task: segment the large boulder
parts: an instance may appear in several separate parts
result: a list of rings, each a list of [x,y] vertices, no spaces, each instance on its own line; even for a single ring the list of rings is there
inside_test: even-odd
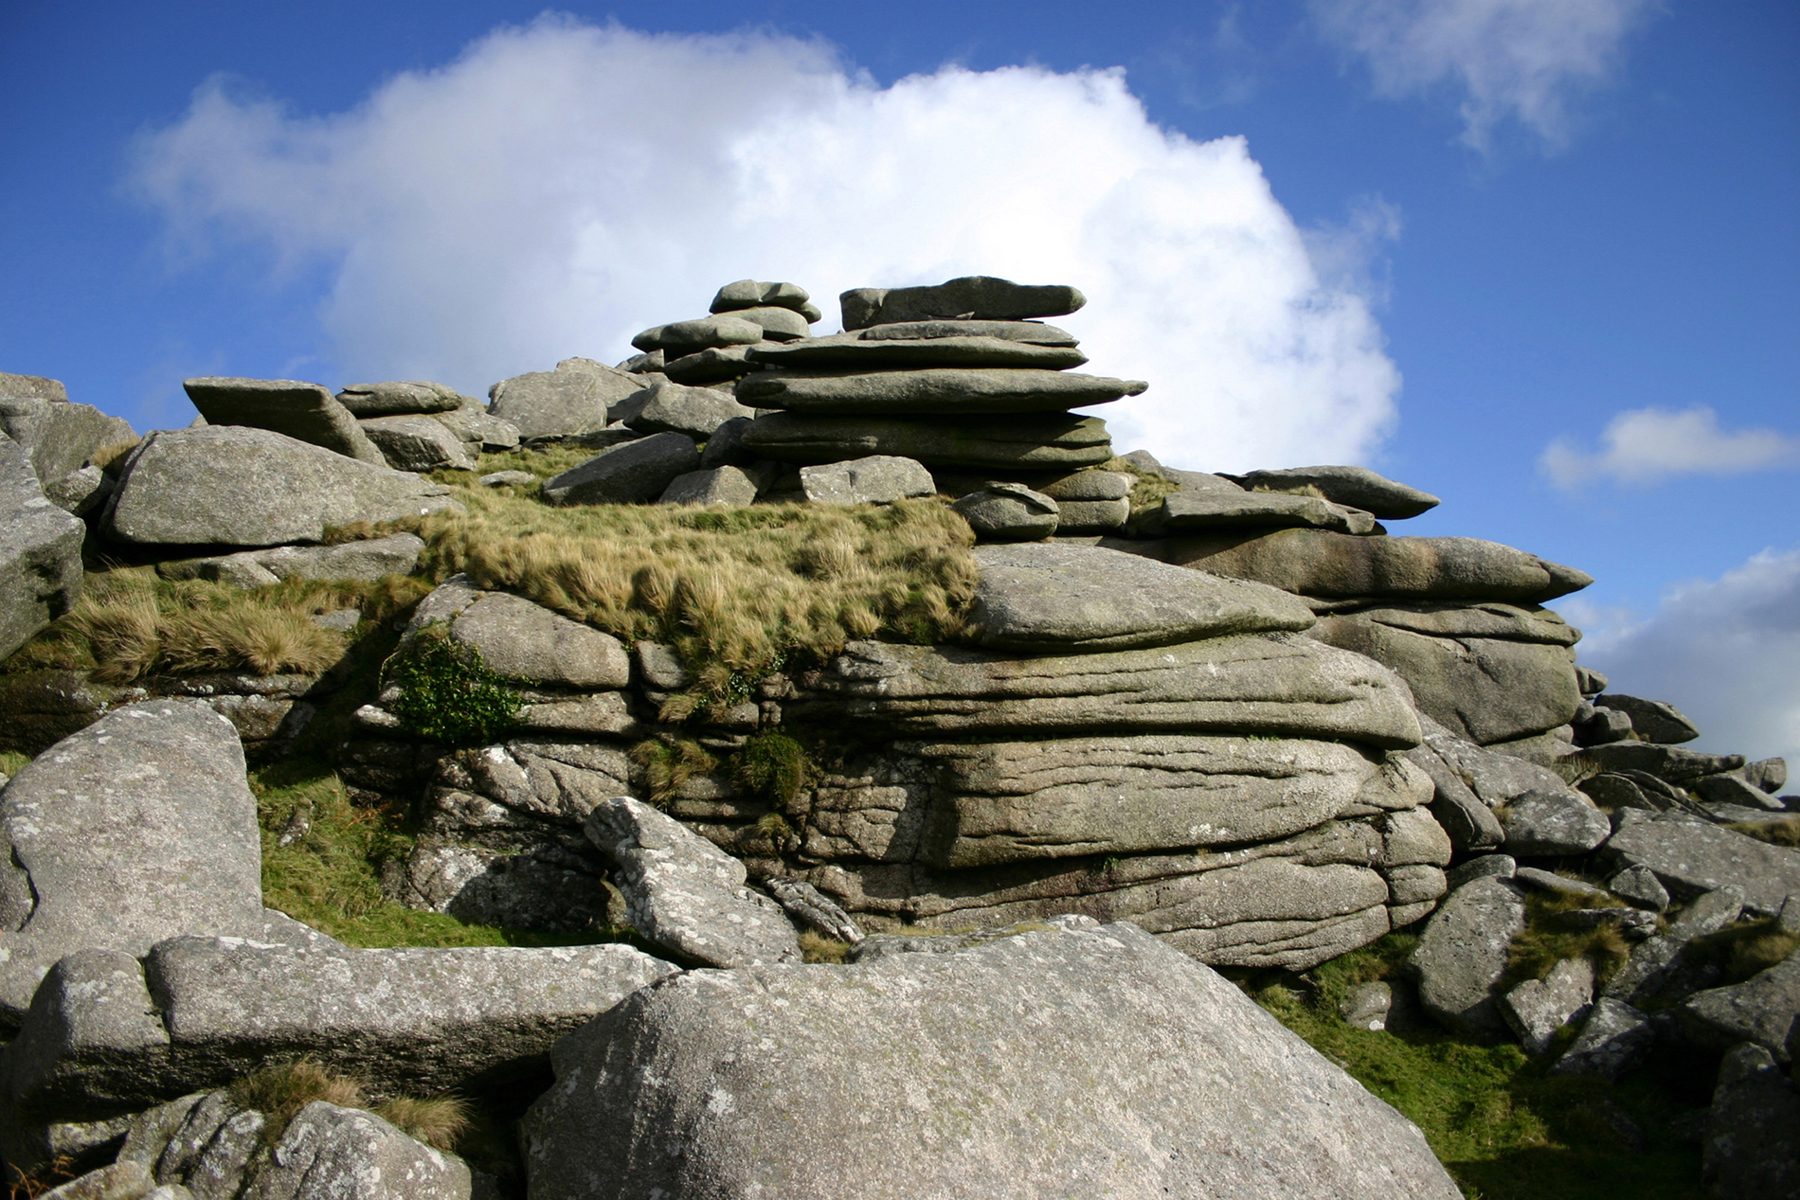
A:
[[[382,453],[361,430],[352,414],[322,385],[290,380],[268,380],[233,377],[201,377],[184,381],[184,389],[209,426],[243,426],[270,430],[376,466],[387,465]]]
[[[800,464],[833,462],[872,455],[892,455],[913,458],[931,467],[960,467],[985,470],[1066,469],[1102,464],[1112,456],[1111,442],[1102,419],[1071,414],[1024,414],[1005,419],[978,418],[915,420],[886,417],[830,416],[775,412],[758,417],[744,434],[744,445],[760,456]]]
[[[1052,370],[997,367],[926,367],[859,374],[849,373],[811,374],[781,370],[756,372],[740,380],[735,389],[740,402],[757,407],[839,416],[979,415],[1013,413],[1053,413],[1112,401],[1144,392],[1149,384]]]
[[[66,386],[59,380],[31,375],[0,372],[0,400],[13,399],[38,399],[56,402],[68,402]]]
[[[381,452],[387,465],[402,471],[424,472],[442,469],[474,470],[475,461],[464,447],[463,440],[447,425],[431,416],[405,414],[374,417],[358,421],[358,425]]]
[[[979,541],[1026,542],[1044,539],[1054,534],[1060,523],[1060,508],[1056,501],[1017,482],[992,481],[958,498],[951,509],[966,520]]]
[[[1800,1045],[1795,1039],[1796,1022],[1800,1020],[1800,950],[1795,950],[1784,960],[1739,984],[1702,991],[1690,997],[1675,1012],[1684,1034],[1701,1044],[1723,1049],[1742,1042],[1756,1042],[1785,1062]]]
[[[1231,634],[1305,630],[1315,619],[1305,604],[1287,593],[1263,585],[1210,575],[1099,547],[1052,544],[982,546],[974,552],[981,574],[969,616],[977,644],[1013,651],[1102,650],[1170,644]]]
[[[530,373],[502,380],[490,388],[490,414],[513,424],[523,438],[566,438],[597,431],[609,424],[608,409],[644,388],[646,379],[583,359],[561,363],[556,371]]]
[[[1088,359],[1073,343],[1049,345],[988,335],[901,339],[870,337],[872,329],[816,338],[808,338],[777,345],[761,345],[747,349],[747,361],[784,369],[867,371],[875,368],[905,370],[928,368],[1026,368],[1064,370],[1084,365]]]
[[[1184,565],[1269,584],[1304,595],[1324,597],[1383,597],[1399,599],[1461,599],[1541,602],[1585,588],[1593,579],[1584,573],[1500,544],[1471,538],[1365,537],[1312,529],[1288,529],[1267,533],[1171,538],[1156,556]]]
[[[533,1197],[778,1194],[794,1198],[1065,1194],[1075,1179],[1082,1193],[1116,1196],[1457,1197],[1459,1193],[1414,1127],[1248,1000],[1234,986],[1128,925],[1077,920],[941,954],[897,954],[850,966],[799,966],[693,973],[637,994],[554,1051],[558,1083],[528,1112],[523,1131]]]
[[[86,464],[92,455],[103,447],[137,440],[137,435],[123,419],[109,416],[93,406],[57,400],[22,397],[0,397],[0,431],[24,448],[39,479],[48,489]]]
[[[715,294],[708,311],[716,314],[768,306],[784,307],[804,315],[810,323],[821,319],[821,315],[810,301],[810,295],[805,288],[788,281],[765,282],[752,279],[742,279],[722,286]]]
[[[602,802],[589,813],[584,827],[591,841],[618,866],[616,884],[625,897],[629,922],[644,938],[684,958],[707,966],[736,967],[800,961],[801,954],[795,930],[780,904],[745,887],[746,867],[671,817],[629,797],[621,796]]]
[[[1521,889],[1510,880],[1489,876],[1464,884],[1449,895],[1430,919],[1408,964],[1418,978],[1420,1003],[1432,1017],[1451,1031],[1474,1037],[1492,1039],[1507,1033],[1493,990],[1506,972],[1511,940],[1525,928],[1526,907]]]
[[[1315,495],[1336,503],[1366,510],[1382,520],[1411,518],[1440,504],[1437,497],[1386,478],[1367,468],[1351,466],[1317,466],[1272,470],[1260,470],[1228,477],[1251,491]]]
[[[240,739],[232,724],[201,701],[172,699],[140,702],[112,710],[91,726],[62,740],[17,773],[0,793],[0,834],[6,848],[0,888],[0,1022],[18,1024],[47,968],[63,956],[89,946],[142,954],[159,940],[189,932],[259,933],[263,925],[260,836]]]
[[[1673,810],[1660,816],[1623,822],[1606,843],[1606,854],[1621,867],[1645,866],[1678,898],[1688,899],[1730,884],[1742,888],[1744,909],[1760,916],[1777,915],[1789,893],[1800,892],[1800,850],[1774,845]]]
[[[1191,531],[1278,528],[1314,528],[1364,536],[1374,531],[1374,517],[1364,510],[1342,506],[1316,497],[1248,492],[1179,491],[1166,498],[1157,519],[1162,529],[1170,533],[1186,533]]]
[[[83,523],[45,498],[25,450],[11,439],[0,437],[0,659],[4,659],[51,621],[69,611],[80,597],[83,581],[81,548],[87,530]]]
[[[1025,659],[961,647],[855,642],[825,668],[801,677],[808,693],[788,706],[803,720],[809,711],[834,722],[863,721],[910,734],[976,734],[1014,730],[1039,734],[1088,730],[1217,732],[1350,740],[1381,748],[1406,749],[1419,743],[1419,725],[1400,683],[1376,663],[1290,633],[1222,637],[1170,646]]]
[[[320,541],[328,528],[357,521],[382,522],[456,507],[447,487],[388,467],[354,460],[267,429],[232,426],[212,426],[150,433],[126,461],[119,486],[108,501],[102,524],[108,535],[123,541],[157,544],[211,544],[263,546]]]
[[[915,459],[877,455],[840,462],[802,467],[799,472],[801,488],[808,502],[838,505],[891,504],[903,498],[932,495],[935,487],[931,474]]]
[[[697,439],[707,439],[726,421],[755,415],[752,410],[737,402],[726,392],[665,381],[654,384],[634,398],[635,412],[624,420],[629,428],[644,433],[675,432]]]
[[[1800,1085],[1782,1070],[1768,1049],[1751,1043],[1736,1047],[1725,1055],[1707,1116],[1703,1146],[1703,1173],[1719,1197],[1791,1198],[1800,1195]]]
[[[465,576],[454,577],[438,588],[418,607],[409,632],[414,635],[433,624],[448,622],[448,636],[477,650],[486,666],[501,675],[538,684],[578,690],[609,690],[622,688],[630,682],[630,664],[622,644],[613,636],[568,618],[516,595],[472,589]]]
[[[1065,285],[1023,285],[997,277],[969,276],[953,279],[939,285],[898,288],[860,288],[841,293],[840,302],[844,329],[851,330],[891,323],[941,320],[993,320],[1008,321],[1067,315],[1080,309],[1087,301],[1078,289]]]
[[[1594,705],[1625,713],[1629,716],[1632,730],[1645,740],[1661,744],[1672,744],[1690,741],[1700,736],[1700,731],[1686,715],[1672,705],[1665,702],[1648,700],[1620,693],[1603,693],[1594,698]]]
[[[555,505],[577,505],[611,503],[648,503],[657,500],[676,478],[700,468],[700,455],[693,439],[681,433],[665,432],[609,447],[588,460],[544,482],[541,494],[546,502]]]
[[[395,415],[442,413],[460,408],[464,399],[454,388],[438,383],[414,381],[388,381],[376,383],[352,384],[338,393],[336,399],[354,416],[360,419]]]

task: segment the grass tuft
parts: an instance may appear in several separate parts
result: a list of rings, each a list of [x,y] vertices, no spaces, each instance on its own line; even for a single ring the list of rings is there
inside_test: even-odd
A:
[[[733,782],[742,790],[763,800],[780,812],[791,813],[802,790],[814,781],[818,773],[805,747],[798,741],[780,730],[770,729],[753,734],[731,759],[730,770]]]
[[[296,1115],[310,1103],[322,1101],[343,1107],[367,1108],[363,1084],[354,1078],[331,1070],[312,1057],[303,1057],[295,1060],[267,1065],[234,1081],[227,1089],[230,1099],[241,1108],[259,1111],[266,1117],[262,1137],[272,1147],[280,1138]]]
[[[1771,844],[1789,847],[1800,848],[1800,815],[1778,820],[1735,823],[1726,826],[1732,830]]]
[[[1560,960],[1585,957],[1594,968],[1597,986],[1611,978],[1627,961],[1631,947],[1615,925],[1604,924],[1589,928],[1574,928],[1558,921],[1562,913],[1607,905],[1609,899],[1533,891],[1527,898],[1526,929],[1511,942],[1508,970],[1499,987],[1502,992],[1526,980],[1544,978]]]
[[[851,948],[849,943],[828,937],[814,930],[800,931],[798,939],[805,963],[844,964]]]
[[[1800,947],[1800,935],[1782,932],[1775,918],[1762,918],[1738,922],[1710,935],[1695,939],[1690,944],[1690,952],[1698,960],[1716,963],[1722,972],[1721,986],[1740,983],[1781,962]]]
[[[372,1111],[410,1137],[442,1151],[454,1151],[461,1140],[471,1129],[471,1107],[466,1100],[452,1095],[427,1098],[399,1097],[376,1106]]]
[[[665,808],[683,785],[691,779],[712,772],[718,765],[717,759],[695,741],[684,739],[665,740],[651,739],[636,744],[629,753],[630,759],[644,769],[648,804],[658,808]]]

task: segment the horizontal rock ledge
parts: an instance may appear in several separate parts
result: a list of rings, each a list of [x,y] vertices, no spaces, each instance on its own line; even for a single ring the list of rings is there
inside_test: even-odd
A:
[[[971,415],[1054,412],[1106,403],[1146,391],[1148,383],[1054,370],[996,367],[933,367],[910,370],[854,373],[804,373],[789,371],[763,371],[742,378],[735,387],[739,401],[750,406],[829,415]],[[874,345],[930,345],[926,343],[870,343]]]

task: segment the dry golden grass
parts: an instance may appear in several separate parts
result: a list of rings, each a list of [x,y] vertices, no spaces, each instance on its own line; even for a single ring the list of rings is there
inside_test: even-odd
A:
[[[1159,507],[1165,498],[1179,490],[1179,485],[1161,476],[1145,470],[1134,463],[1122,457],[1116,457],[1101,465],[1100,469],[1127,474],[1133,477],[1133,485],[1129,497],[1131,510],[1134,515]]]
[[[670,741],[651,739],[636,744],[630,752],[631,759],[644,769],[648,802],[658,808],[665,807],[684,783],[693,778],[707,774],[718,767],[718,760],[696,742],[685,739]]]
[[[278,1140],[294,1117],[311,1102],[322,1101],[344,1107],[367,1108],[363,1086],[358,1080],[331,1070],[309,1056],[295,1060],[268,1065],[233,1082],[228,1089],[229,1098],[240,1107],[260,1112],[265,1116],[264,1137],[271,1144]]]
[[[810,963],[844,964],[851,948],[849,943],[829,937],[814,930],[800,931],[798,938],[804,961]]]
[[[88,463],[104,470],[114,466],[139,444],[139,440],[125,440],[108,444],[96,450],[88,459]]]
[[[430,1098],[399,1097],[376,1106],[372,1111],[410,1137],[442,1151],[453,1151],[459,1139],[471,1128],[470,1105],[459,1097],[441,1096]]]
[[[1733,830],[1772,844],[1796,848],[1800,848],[1800,815],[1778,820],[1733,823],[1726,827]]]
[[[126,683],[150,674],[245,670],[264,675],[288,672],[310,674],[325,670],[343,658],[347,644],[344,634],[319,628],[311,617],[344,608],[359,608],[365,617],[377,619],[414,603],[428,590],[422,581],[394,577],[375,584],[291,580],[267,587],[247,590],[202,580],[163,580],[149,566],[90,573],[78,605],[7,660],[10,671],[47,667],[93,670],[103,682]]]
[[[1588,928],[1574,928],[1557,920],[1562,913],[1624,903],[1611,897],[1586,897],[1534,891],[1527,901],[1527,928],[1511,942],[1504,989],[1529,979],[1542,979],[1562,959],[1585,957],[1594,966],[1597,982],[1603,983],[1613,976],[1629,957],[1631,947],[1616,925],[1604,924]]]
[[[890,507],[844,508],[791,504],[732,509],[621,505],[550,508],[532,498],[470,487],[463,496],[467,514],[436,514],[404,522],[427,541],[426,567],[437,580],[462,571],[484,588],[510,591],[629,641],[652,640],[671,644],[699,677],[697,692],[711,705],[747,699],[749,684],[787,662],[828,659],[852,639],[881,635],[921,643],[946,640],[959,631],[978,576],[968,525],[938,500],[903,501]],[[482,470],[512,459],[520,455],[483,458]]]

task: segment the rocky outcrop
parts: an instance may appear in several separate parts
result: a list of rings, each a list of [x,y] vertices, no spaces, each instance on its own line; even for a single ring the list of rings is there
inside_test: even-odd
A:
[[[69,611],[80,597],[82,586],[81,546],[86,532],[81,522],[46,499],[25,450],[12,440],[0,436],[0,660],[11,653],[51,621]]]
[[[386,466],[386,460],[348,410],[322,385],[289,380],[266,380],[230,377],[206,377],[184,380],[183,388],[209,426],[244,426],[272,431],[373,465]]]

